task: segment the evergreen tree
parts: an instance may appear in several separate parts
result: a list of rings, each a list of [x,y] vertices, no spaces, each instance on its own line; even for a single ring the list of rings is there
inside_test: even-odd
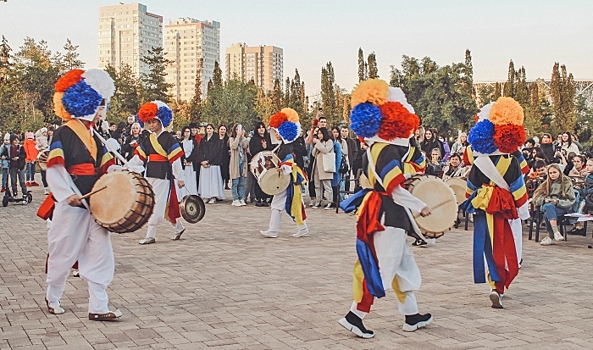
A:
[[[493,101],[497,101],[502,95],[501,88],[501,84],[497,82],[495,84],[493,97],[492,100]]]
[[[291,82],[289,77],[287,77],[285,81],[285,91],[283,101],[283,107],[288,107],[290,103],[292,96],[291,98],[290,88]]]
[[[516,82],[515,95],[515,99],[525,110],[530,104],[530,92],[528,86],[527,87],[526,75],[524,67],[521,67],[518,71]]]
[[[574,84],[574,80],[572,74],[568,74],[565,65],[560,66],[560,71],[559,68],[559,62],[554,64],[550,86],[550,95],[552,102],[553,110],[554,114],[553,127],[556,133],[565,132],[574,132],[576,124],[575,105],[576,88]]]
[[[164,49],[161,47],[154,47],[149,50],[147,55],[141,58],[141,62],[147,65],[149,70],[148,74],[142,72],[140,79],[142,87],[142,98],[143,102],[158,100],[168,103],[170,98],[168,91],[173,85],[166,82],[165,77],[167,75],[166,70],[167,66],[174,62],[164,57]]]
[[[514,98],[515,96],[515,84],[516,72],[514,67],[514,63],[511,59],[509,64],[508,71],[508,77],[506,83],[504,84],[504,88],[503,92],[505,97],[510,97]]]
[[[65,53],[63,57],[63,61],[64,67],[66,72],[73,69],[80,69],[84,67],[85,63],[79,59],[79,53],[77,52],[79,45],[74,46],[69,38],[68,38],[64,47]]]
[[[368,78],[371,79],[379,78],[377,64],[375,54],[373,51],[368,57],[367,62],[368,60]]]
[[[478,92],[478,99],[480,106],[486,105],[487,104],[493,101],[494,91],[494,87],[490,86],[482,86]]]
[[[219,61],[215,61],[213,76],[213,82],[214,86],[221,86],[223,85],[222,76],[222,71],[218,62]]]
[[[211,90],[214,86],[212,79],[209,79],[209,81],[207,85],[207,93],[209,94]]]
[[[307,113],[308,111],[308,110],[306,102],[305,85],[305,81],[301,82],[300,94],[299,99],[301,103],[303,111],[303,113]]]
[[[539,96],[538,85],[537,83],[533,83],[529,85],[529,102],[527,107],[524,107],[525,119],[524,126],[529,130],[531,134],[539,134],[544,131],[543,128],[542,115]]]
[[[277,77],[274,82],[274,87],[272,93],[272,103],[275,110],[276,111],[282,110],[281,109],[283,105],[282,96],[282,90],[280,85],[280,81]]]
[[[196,73],[196,77],[194,87],[194,95],[191,100],[189,105],[188,110],[190,121],[195,122],[200,122],[201,118],[202,106],[202,80],[203,62],[203,58],[199,58]]]
[[[358,53],[358,78],[359,82],[366,80],[367,80],[366,72],[365,67],[365,62],[362,48],[359,48]]]
[[[12,48],[8,45],[8,41],[3,34],[2,36],[2,40],[0,44],[0,86],[6,82],[9,72],[12,68],[11,56]]]
[[[338,118],[338,114],[336,110],[336,105],[335,77],[332,63],[330,61],[322,68],[321,81],[321,98],[322,102],[323,113],[330,123],[335,123]]]

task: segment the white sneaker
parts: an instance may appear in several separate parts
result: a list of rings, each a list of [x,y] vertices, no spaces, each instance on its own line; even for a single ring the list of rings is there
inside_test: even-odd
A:
[[[307,236],[309,235],[309,231],[308,228],[302,228],[304,229],[299,229],[296,233],[291,236],[295,237],[302,237]]]
[[[212,198],[206,203],[211,204],[217,203],[216,202],[216,198],[212,197],[214,198]]]
[[[48,190],[50,189],[46,187],[44,190],[44,195],[49,195],[50,191]]]
[[[332,203],[328,203],[324,208],[325,210],[329,210],[332,209]]]
[[[550,245],[554,245],[555,243],[550,237],[546,237],[541,240],[540,245],[544,245],[545,246]]]
[[[271,238],[276,238],[277,236],[277,232],[271,232],[267,230],[263,231],[260,231],[261,234],[266,237]]]
[[[316,203],[315,201],[311,201],[309,204],[309,207],[314,207]]]
[[[491,290],[489,297],[492,303],[491,307],[494,308],[498,309],[502,309],[503,308],[502,301],[502,295],[500,294],[495,290]]]
[[[557,242],[558,241],[564,240],[564,236],[559,232],[558,231],[554,233],[554,238]]]
[[[315,203],[310,207],[314,209],[318,209],[320,207],[321,203]]]
[[[145,238],[141,240],[140,239],[139,244],[143,245],[155,243],[155,238]]]
[[[239,200],[240,207],[241,206],[245,206],[247,205],[244,199],[243,199]]]
[[[236,206],[241,206],[240,202],[238,201],[240,200],[233,200],[232,204],[230,205],[234,206],[238,207]]]

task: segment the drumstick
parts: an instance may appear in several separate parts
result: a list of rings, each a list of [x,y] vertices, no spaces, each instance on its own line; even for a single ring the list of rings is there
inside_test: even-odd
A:
[[[80,197],[79,198],[80,200],[85,199],[107,188],[106,184],[105,186],[102,187],[87,194]]]
[[[445,202],[443,202],[431,207],[430,206],[431,211],[444,205],[450,202],[447,201]],[[414,218],[417,218],[421,216],[421,214],[413,214]]]

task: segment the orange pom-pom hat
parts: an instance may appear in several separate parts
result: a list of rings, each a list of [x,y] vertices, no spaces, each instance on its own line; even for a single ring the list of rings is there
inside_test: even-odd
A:
[[[285,144],[291,143],[295,141],[299,136],[301,132],[301,127],[298,114],[294,109],[288,108],[284,108],[280,111],[275,114],[270,118],[269,127],[279,134]]]

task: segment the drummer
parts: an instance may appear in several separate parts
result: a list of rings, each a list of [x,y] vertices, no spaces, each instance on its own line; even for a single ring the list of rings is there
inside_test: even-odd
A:
[[[180,189],[185,186],[181,164],[181,157],[185,154],[174,136],[164,129],[172,123],[173,115],[171,109],[164,103],[160,101],[147,102],[139,109],[138,116],[141,123],[145,124],[150,131],[149,136],[143,139],[137,148],[129,166],[133,167],[142,166],[146,163],[146,178],[152,187],[155,194],[155,204],[153,213],[148,222],[147,236],[138,243],[142,245],[155,243],[158,223],[166,219],[174,225],[176,233],[172,236],[171,240],[179,240],[185,229],[180,220],[181,216],[174,183],[175,178]]]
[[[115,263],[109,232],[95,222],[88,209],[88,200],[80,200],[80,196],[89,193],[97,180],[114,162],[112,157],[94,134],[93,125],[105,114],[108,103],[115,90],[114,82],[105,71],[97,69],[86,70],[73,69],[55,83],[56,92],[53,99],[56,114],[67,123],[56,131],[51,142],[47,165],[47,180],[53,195],[46,197],[48,201],[54,198],[57,202],[53,211],[53,222],[48,233],[49,248],[46,302],[50,314],[61,314],[66,313],[60,302],[71,267],[78,260],[80,277],[88,283],[89,293],[89,319],[101,321],[113,320],[122,316],[120,311],[109,311],[106,289],[113,279]]]
[[[301,189],[307,182],[306,177],[303,171],[294,161],[292,143],[299,137],[301,130],[301,126],[299,121],[299,117],[296,111],[290,108],[284,108],[279,112],[272,116],[270,122],[270,128],[273,129],[276,139],[281,144],[274,150],[281,162],[275,171],[290,176],[290,183],[286,189],[278,194],[274,195],[271,205],[271,215],[268,229],[259,233],[267,237],[276,239],[280,226],[282,211],[284,208],[288,214],[295,222],[297,226],[297,232],[291,236],[296,237],[303,237],[309,235],[309,230],[307,226],[305,210],[302,198],[302,193]]]
[[[370,311],[375,298],[385,297],[387,290],[394,290],[399,306],[399,312],[405,316],[404,331],[413,331],[432,323],[432,314],[419,314],[414,291],[419,289],[421,282],[420,272],[415,262],[412,251],[406,241],[407,233],[414,230],[422,237],[409,210],[417,211],[423,216],[431,215],[431,210],[425,203],[414,197],[401,186],[413,173],[424,170],[405,166],[407,157],[419,159],[413,163],[420,165],[424,163],[420,151],[416,150],[411,154],[409,139],[419,125],[419,119],[414,113],[413,109],[407,102],[402,90],[398,88],[390,88],[386,82],[378,79],[372,79],[360,83],[352,93],[351,129],[370,146],[363,158],[367,163],[366,170],[372,189],[361,190],[342,203],[341,207],[347,212],[357,209],[357,241],[356,246],[358,257],[353,273],[353,288],[354,300],[347,315],[338,321],[341,325],[361,338],[373,338],[374,332],[365,328],[362,320]]]

